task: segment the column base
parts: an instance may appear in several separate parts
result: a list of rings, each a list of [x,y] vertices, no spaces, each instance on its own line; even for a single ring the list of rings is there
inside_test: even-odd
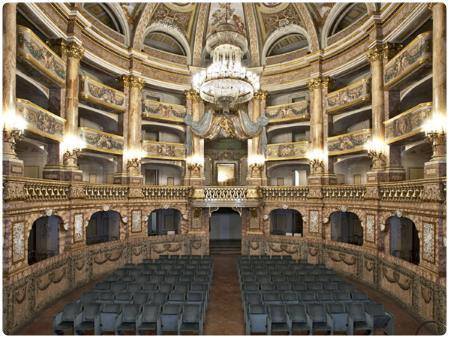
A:
[[[82,170],[78,169],[63,169],[63,174],[62,179],[65,181],[74,181],[79,182],[83,181],[83,174]]]
[[[399,181],[404,181],[406,178],[406,173],[405,169],[396,167],[390,167],[392,168],[387,168],[385,171],[385,179],[390,182]]]
[[[337,184],[337,179],[336,175],[332,174],[324,174],[320,175],[308,176],[308,185],[332,185]]]
[[[132,185],[143,185],[144,183],[144,178],[142,175],[138,176],[132,176],[125,174],[116,174],[113,179],[113,183],[115,184]]]
[[[64,180],[64,168],[65,167],[56,165],[54,166],[45,166],[43,170],[43,178],[45,179],[58,180]]]
[[[431,178],[446,177],[446,159],[440,159],[438,160],[432,160],[428,162],[425,163],[424,168],[424,178]]]
[[[387,174],[386,171],[378,170],[380,171],[375,171],[367,172],[367,182],[368,184],[381,182],[385,182],[387,181],[386,176],[387,178]]]
[[[17,158],[5,158],[3,161],[3,175],[16,176],[23,176],[24,174],[24,165],[23,161]]]

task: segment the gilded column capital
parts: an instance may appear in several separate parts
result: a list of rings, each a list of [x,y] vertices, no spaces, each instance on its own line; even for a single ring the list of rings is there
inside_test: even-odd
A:
[[[83,56],[84,52],[84,48],[80,45],[74,42],[70,42],[70,43],[63,45],[62,46],[67,56],[72,58],[81,59]]]
[[[186,99],[189,100],[193,102],[201,102],[202,100],[198,92],[193,89],[189,89],[191,90],[186,90],[185,93]]]
[[[123,75],[122,78],[122,82],[123,80],[124,87],[135,88],[139,89],[137,90],[142,90],[144,86],[145,83],[143,79],[137,76],[133,75]]]
[[[331,83],[331,78],[329,77],[318,77],[316,78],[310,79],[308,82],[308,86],[309,90],[312,90],[320,88],[328,88]]]
[[[370,62],[374,62],[378,60],[382,60],[385,54],[385,46],[378,44],[368,50],[366,55]]]
[[[390,59],[398,53],[403,47],[403,45],[398,43],[396,43],[386,42],[383,46],[383,54],[384,58],[389,60]]]
[[[263,101],[267,99],[268,95],[268,92],[263,90],[259,90],[254,93],[254,99]]]

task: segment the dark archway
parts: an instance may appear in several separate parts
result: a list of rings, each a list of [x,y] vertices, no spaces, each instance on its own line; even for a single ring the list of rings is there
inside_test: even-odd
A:
[[[112,241],[119,240],[120,236],[120,228],[121,216],[117,211],[109,210],[107,211],[99,211],[94,213],[91,217],[88,224],[86,231],[86,244],[88,245]]]
[[[331,239],[335,241],[340,242],[363,246],[363,229],[360,220],[357,215],[351,212],[344,212],[340,211],[338,212],[334,212],[330,215],[331,229]]]
[[[176,209],[170,208],[168,209],[156,209],[149,215],[148,220],[148,236],[155,235],[180,234],[181,212]]]
[[[270,212],[270,233],[273,235],[281,235],[292,234],[290,235],[298,234],[303,235],[303,222],[302,215],[297,210],[289,209],[275,209]]]
[[[417,229],[413,221],[408,218],[393,216],[386,220],[386,225],[389,235],[389,251],[391,255],[417,265],[420,263],[420,243]]]
[[[59,233],[60,227],[63,222],[61,218],[57,216],[45,216],[39,218],[33,223],[28,240],[28,264],[30,265],[59,254]]]
[[[240,254],[242,233],[242,226],[241,215],[236,211],[231,208],[220,208],[211,214],[209,226],[210,232],[210,254],[220,254],[227,253]]]

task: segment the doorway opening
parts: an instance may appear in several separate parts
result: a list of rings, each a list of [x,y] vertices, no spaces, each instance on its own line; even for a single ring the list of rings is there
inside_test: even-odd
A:
[[[220,208],[211,214],[209,227],[210,231],[210,255],[227,254],[231,254],[240,255],[241,251],[242,226],[241,221],[241,217],[239,213],[231,208]]]

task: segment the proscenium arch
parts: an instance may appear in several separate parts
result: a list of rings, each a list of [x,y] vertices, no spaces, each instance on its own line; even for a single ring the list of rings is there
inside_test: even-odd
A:
[[[261,55],[261,64],[264,65],[266,64],[267,54],[272,45],[284,36],[296,33],[300,34],[305,37],[308,42],[308,51],[311,51],[311,40],[309,35],[307,31],[302,27],[298,25],[294,24],[290,24],[283,27],[281,27],[276,30],[269,35],[264,44],[263,49]]]
[[[170,36],[176,40],[181,46],[185,51],[187,63],[191,58],[191,51],[189,43],[184,35],[180,30],[175,27],[170,26],[162,22],[155,22],[146,28],[144,32],[141,40],[135,41],[137,49],[141,50],[144,48],[144,44],[145,38],[149,33],[154,32],[161,32],[166,34]]]

